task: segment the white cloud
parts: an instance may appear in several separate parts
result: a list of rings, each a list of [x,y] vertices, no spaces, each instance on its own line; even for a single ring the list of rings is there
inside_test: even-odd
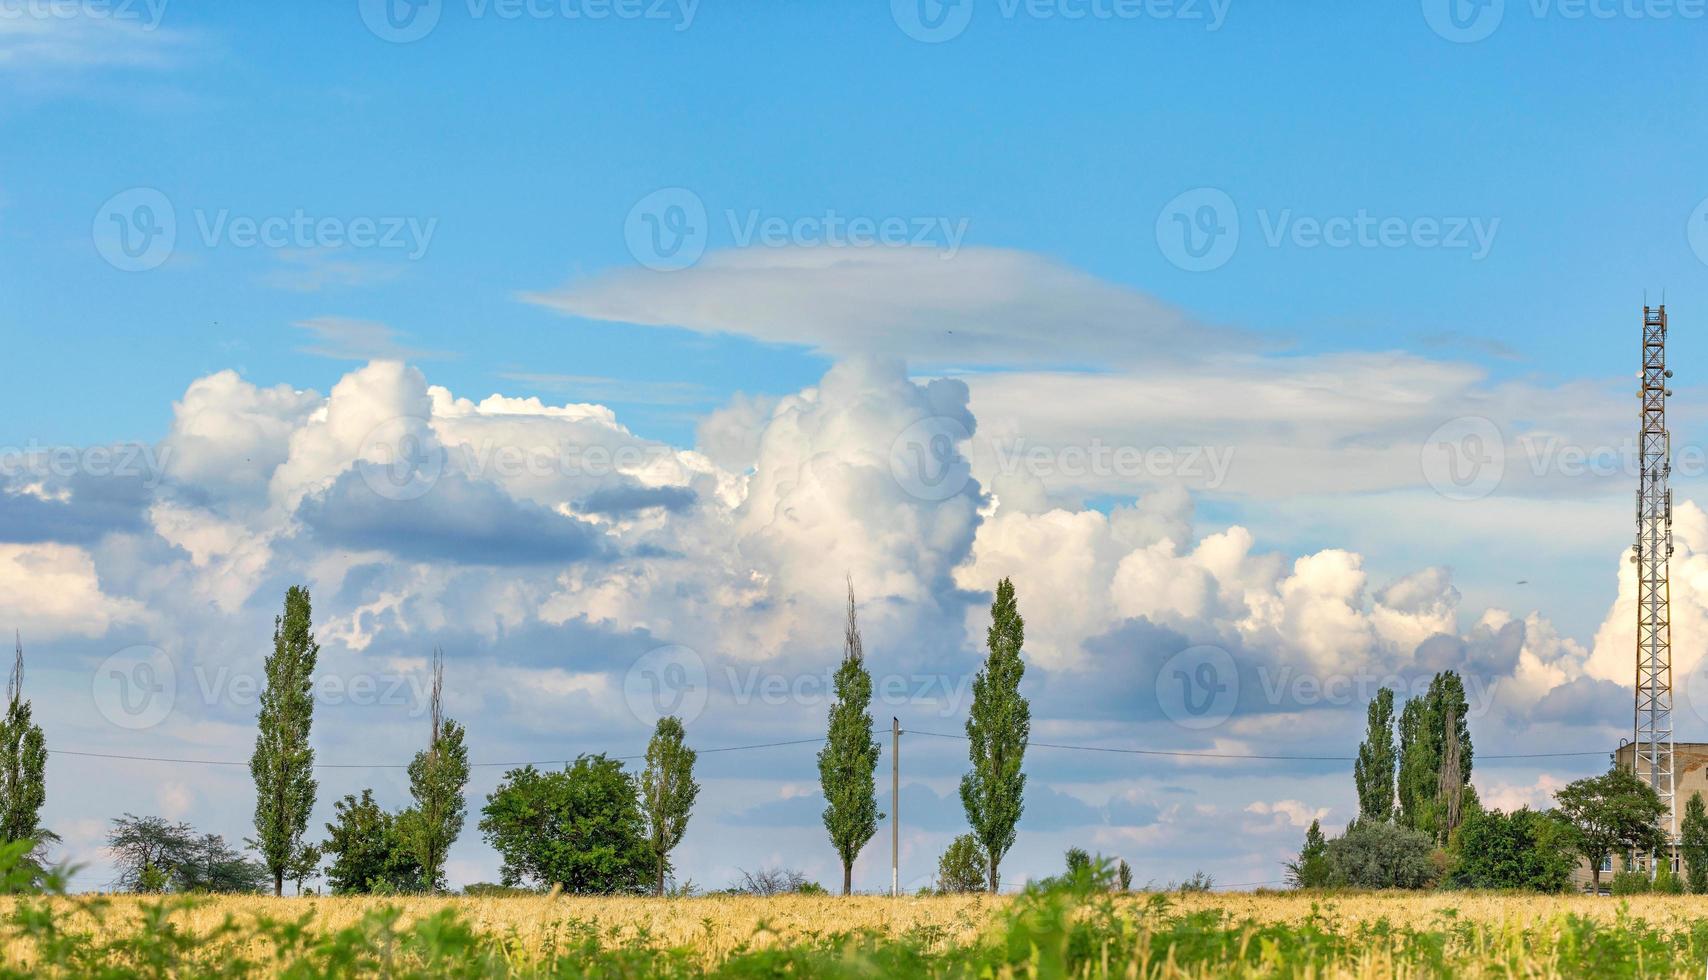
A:
[[[442,353],[408,346],[397,330],[383,323],[336,316],[319,316],[295,323],[295,327],[310,334],[313,339],[301,350],[305,353],[337,360],[363,361],[384,360],[418,360],[445,357]]]
[[[93,558],[82,548],[53,543],[31,544],[0,544],[0,623],[11,625],[29,636],[32,641],[70,636],[100,637],[118,624],[140,621],[144,616],[143,606],[134,600],[104,593]]]
[[[327,393],[253,386],[228,371],[192,382],[176,409],[167,445],[176,456],[140,530],[114,531],[86,549],[58,543],[0,545],[0,615],[20,617],[27,634],[78,639],[74,665],[131,642],[155,642],[179,663],[188,692],[169,722],[141,739],[167,752],[213,756],[242,740],[254,706],[200,693],[203,677],[258,669],[280,589],[294,581],[311,585],[326,672],[413,676],[434,644],[448,647],[455,707],[486,759],[556,758],[567,749],[637,750],[647,732],[624,708],[623,674],[648,649],[678,642],[698,651],[715,686],[729,669],[761,663],[788,679],[822,669],[839,651],[843,576],[855,578],[869,655],[886,671],[965,678],[984,645],[986,594],[1000,576],[1013,577],[1022,596],[1039,738],[1156,744],[1235,753],[1320,745],[1348,752],[1362,703],[1267,703],[1255,680],[1225,726],[1201,732],[1172,727],[1155,713],[1155,662],[1187,643],[1223,643],[1248,667],[1279,666],[1319,680],[1336,674],[1421,676],[1455,665],[1498,683],[1492,713],[1477,716],[1479,747],[1529,731],[1527,713],[1583,677],[1592,654],[1537,615],[1469,608],[1442,567],[1379,576],[1349,547],[1276,553],[1248,526],[1196,516],[1192,497],[1176,486],[1102,512],[968,479],[941,499],[897,476],[897,439],[925,420],[949,420],[975,441],[983,430],[962,380],[914,381],[897,361],[856,358],[836,364],[815,387],[774,399],[740,400],[706,420],[698,447],[673,447],[635,436],[607,406],[497,395],[458,396],[403,363],[377,362],[349,372]],[[1038,760],[1034,779],[1084,783],[1075,798],[1109,800],[1110,841],[1194,842],[1194,806],[1238,811],[1252,797],[1226,780],[1241,764],[1184,760],[1148,771],[1143,794],[1111,776],[1110,761],[1065,753]],[[458,463],[419,500],[369,500],[317,525],[339,493],[363,493],[358,464],[381,456],[374,432],[406,433]],[[822,728],[822,702],[741,702],[720,687],[692,732],[703,747],[802,736]],[[403,708],[353,706],[316,722],[325,760],[404,754],[420,723]],[[1277,772],[1251,817],[1264,847],[1295,846],[1298,828],[1340,800],[1312,798]],[[1679,622],[1686,629],[1708,544],[1708,518],[1680,505]],[[566,526],[585,528],[598,547],[563,559],[496,564],[481,549],[545,538]],[[89,682],[78,674],[61,702],[43,689],[39,710],[75,718],[80,747],[110,748],[118,734],[77,706]],[[199,824],[211,812],[242,824],[241,792],[214,776],[182,776]],[[183,797],[143,782],[114,789],[107,809],[177,806]],[[1056,871],[1059,841],[1042,831],[1016,857],[1016,874]],[[713,853],[702,844],[692,875],[757,859],[756,842]],[[953,751],[909,757],[950,794],[960,761]],[[774,793],[811,782],[810,754],[779,756]],[[1616,604],[1595,650],[1610,677],[1623,659]],[[492,860],[472,835],[457,859],[490,869]],[[731,812],[752,802],[733,790],[723,812]],[[1154,805],[1164,816],[1149,826],[1138,807]],[[1271,858],[1241,852],[1234,868]]]
[[[1518,784],[1497,780],[1476,780],[1479,801],[1485,808],[1499,810],[1509,813],[1524,807],[1539,810],[1552,808],[1554,796],[1568,781],[1544,772],[1529,784]]]
[[[1219,352],[1253,347],[1255,338],[1237,331],[1206,325],[1144,293],[1105,282],[1035,254],[995,248],[967,248],[950,255],[916,248],[862,249],[796,247],[747,249],[713,253],[691,268],[665,273],[637,269],[617,270],[570,282],[557,289],[526,294],[523,299],[575,316],[648,326],[679,327],[702,333],[739,335],[770,343],[803,345],[838,356],[906,351],[914,362],[934,364],[1122,364],[1202,358],[1210,347]]]
[[[1272,802],[1255,801],[1245,806],[1245,812],[1260,816],[1272,817],[1278,822],[1300,829],[1308,828],[1313,821],[1319,821],[1327,817],[1330,811],[1325,807],[1312,807],[1298,800],[1284,799]]]
[[[73,9],[46,12],[46,5],[20,4],[0,12],[0,70],[24,70],[51,69],[73,71],[98,68],[128,68],[161,69],[177,66],[186,38],[177,32],[158,30],[160,2],[137,6],[134,16],[102,16]]]

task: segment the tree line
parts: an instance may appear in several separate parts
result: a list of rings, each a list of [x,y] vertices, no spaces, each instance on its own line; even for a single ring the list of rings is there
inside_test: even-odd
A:
[[[128,813],[114,820],[106,841],[117,866],[113,886],[128,891],[271,891],[281,896],[288,881],[300,890],[323,874],[333,893],[433,893],[446,889],[446,857],[467,822],[468,753],[463,725],[443,715],[443,651],[433,650],[429,737],[408,766],[411,805],[395,813],[381,806],[370,787],[336,801],[323,839],[314,840],[308,827],[319,787],[314,775],[313,680],[320,650],[313,633],[312,600],[306,587],[288,588],[267,655],[250,770],[255,789],[254,834],[243,841],[246,852],[180,821]],[[658,719],[637,774],[603,754],[582,754],[559,771],[544,771],[529,765],[508,770],[480,810],[478,830],[501,857],[501,887],[604,893],[668,893],[672,876],[671,853],[681,844],[700,788],[693,775],[697,758],[680,717]],[[951,844],[950,853],[989,890],[998,890],[1000,863],[1014,843],[1026,786],[1023,765],[1030,729],[1029,701],[1018,691],[1023,674],[1024,625],[1011,581],[1001,580],[992,606],[985,661],[973,681],[973,701],[966,724],[970,764],[959,788],[970,831]],[[871,718],[872,681],[859,629],[853,583],[849,582],[840,661],[818,766],[825,803],[822,820],[842,870],[842,893],[851,893],[853,865],[885,816],[877,807],[876,768],[881,752]],[[0,841],[30,840],[37,869],[58,837],[37,824],[45,793],[45,740],[22,695],[23,655],[20,639],[0,733]],[[755,881],[788,878],[788,872],[761,872]]]
[[[1407,701],[1395,725],[1393,690],[1382,688],[1368,706],[1366,734],[1355,759],[1354,778],[1360,811],[1339,837],[1325,838],[1318,820],[1312,822],[1297,860],[1287,863],[1289,882],[1301,888],[1483,888],[1562,892],[1570,889],[1580,857],[1591,869],[1590,891],[1600,892],[1602,869],[1619,856],[1624,869],[1611,882],[1615,894],[1651,890],[1708,893],[1708,810],[1699,792],[1688,801],[1678,844],[1687,873],[1674,875],[1667,854],[1670,844],[1659,823],[1666,811],[1654,789],[1628,769],[1615,763],[1606,773],[1573,781],[1554,794],[1554,806],[1540,811],[1524,806],[1508,812],[1483,807],[1470,783],[1473,755],[1462,681],[1453,671],[1437,673],[1425,695]],[[1631,870],[1642,858],[1656,856],[1649,873]]]

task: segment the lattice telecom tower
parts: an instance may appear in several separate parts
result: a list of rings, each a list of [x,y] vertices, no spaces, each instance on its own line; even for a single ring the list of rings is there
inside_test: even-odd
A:
[[[1674,786],[1669,597],[1669,560],[1673,550],[1671,531],[1670,439],[1664,414],[1671,372],[1666,369],[1665,348],[1667,321],[1664,301],[1658,308],[1644,307],[1639,486],[1637,497],[1637,533],[1634,560],[1638,574],[1638,592],[1634,750],[1634,772],[1655,789],[1666,808],[1662,828],[1673,841],[1678,837]]]

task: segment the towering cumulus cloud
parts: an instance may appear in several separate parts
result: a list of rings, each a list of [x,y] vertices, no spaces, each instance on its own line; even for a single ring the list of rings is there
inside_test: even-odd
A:
[[[0,609],[43,653],[38,702],[57,746],[174,756],[240,756],[254,718],[253,679],[285,585],[310,587],[323,649],[319,754],[329,760],[367,760],[420,734],[418,686],[435,643],[449,651],[451,711],[467,722],[477,762],[638,747],[650,723],[635,700],[659,653],[702,690],[688,732],[701,747],[811,736],[821,730],[846,580],[855,582],[879,706],[925,731],[958,732],[998,578],[1014,579],[1028,627],[1028,681],[1040,741],[1346,755],[1356,739],[1364,702],[1383,683],[1411,694],[1442,668],[1464,673],[1480,745],[1613,741],[1620,721],[1592,707],[1619,698],[1629,634],[1630,576],[1591,648],[1570,640],[1537,615],[1467,608],[1444,567],[1376,578],[1362,555],[1332,546],[1292,556],[1266,548],[1245,525],[1202,526],[1188,479],[1147,479],[1136,493],[1096,499],[1014,459],[1064,465],[1013,445],[1013,419],[988,434],[972,409],[981,381],[913,379],[899,361],[854,356],[833,365],[816,386],[781,397],[740,397],[703,419],[693,448],[637,436],[605,406],[450,393],[410,364],[378,361],[347,373],[327,394],[251,384],[229,371],[194,380],[175,407],[170,432],[144,454],[155,470],[96,478],[26,458],[5,471],[0,548]],[[1168,843],[1233,876],[1263,874],[1325,803],[1336,820],[1351,788],[1334,766],[1274,764],[1229,785],[1230,767],[1036,750],[1035,792],[1015,855],[1017,874],[1050,871],[1061,843],[1088,836],[1111,848]],[[809,753],[781,754],[709,770],[705,812],[681,852],[687,873],[703,881],[775,858],[814,868],[820,852]],[[91,816],[154,808],[159,783],[140,771],[97,772],[70,758],[57,760],[51,819],[88,832],[68,835],[76,857],[99,862]],[[909,765],[908,859],[923,868],[960,822],[952,790],[963,750],[945,740],[920,744]],[[128,729],[97,709],[114,655],[157,650],[175,701],[145,729]],[[172,806],[228,831],[243,826],[242,773],[187,767],[171,779]],[[1708,535],[1701,511],[1681,502],[1675,600],[1678,628],[1708,626],[1708,593],[1693,584]],[[1212,689],[1220,713],[1182,717],[1179,685],[1200,678],[1206,656],[1227,667]],[[1200,838],[1195,815],[1223,811],[1249,823],[1250,839],[1232,853]],[[1489,793],[1519,799],[1551,776],[1478,768]],[[469,834],[452,865],[471,878],[490,874],[494,858]],[[336,771],[326,786],[394,790],[395,774]]]

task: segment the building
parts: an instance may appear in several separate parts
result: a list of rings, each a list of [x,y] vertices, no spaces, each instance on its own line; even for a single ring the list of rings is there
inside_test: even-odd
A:
[[[1701,793],[1708,802],[1708,743],[1676,742],[1673,747],[1673,783],[1681,811],[1694,793]],[[1580,858],[1573,879],[1573,888],[1587,892],[1591,888],[1592,876],[1588,862]],[[1613,760],[1619,767],[1629,769],[1634,762],[1634,745],[1626,742],[1613,755]],[[1601,883],[1603,892],[1608,891],[1612,872],[1623,868],[1620,860],[1616,855],[1604,865]],[[1683,869],[1675,850],[1671,857],[1674,873],[1682,873]]]

